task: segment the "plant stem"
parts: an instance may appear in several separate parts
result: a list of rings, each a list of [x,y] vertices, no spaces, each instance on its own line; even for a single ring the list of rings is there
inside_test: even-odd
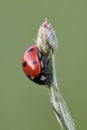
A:
[[[58,44],[57,39],[55,32],[52,27],[52,26],[46,18],[45,20],[41,26],[40,27],[38,31],[37,40],[36,39],[36,44],[38,48],[41,52],[42,53],[47,57],[48,60],[49,58],[49,71],[51,74],[50,76],[49,74],[50,82],[48,85],[49,90],[50,94],[52,107],[56,116],[56,117],[60,124],[62,129],[69,130],[75,130],[75,126],[73,121],[71,117],[65,102],[59,90],[57,83],[56,77],[56,73],[54,59],[54,53],[56,49]]]
[[[50,60],[50,64],[52,65],[50,69],[51,69],[52,72],[53,70],[51,78],[53,78],[52,82],[51,83],[48,87],[50,92],[51,102],[51,104],[57,119],[59,122],[62,129],[69,130],[76,130],[75,127],[74,123],[69,112],[65,102],[59,90],[57,83],[56,77],[56,73],[54,60],[54,56],[53,54]]]

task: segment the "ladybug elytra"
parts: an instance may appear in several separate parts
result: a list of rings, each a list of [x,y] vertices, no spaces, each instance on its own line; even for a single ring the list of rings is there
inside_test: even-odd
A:
[[[32,45],[34,46],[29,47],[25,52],[22,58],[22,68],[24,72],[30,80],[34,81],[35,83],[43,85],[46,85],[51,82],[50,81],[49,65],[50,67],[49,61],[46,56],[43,55],[38,49],[36,45]]]

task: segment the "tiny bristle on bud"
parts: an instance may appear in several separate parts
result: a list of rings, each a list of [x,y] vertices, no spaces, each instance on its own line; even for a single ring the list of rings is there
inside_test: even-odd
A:
[[[47,18],[46,17],[42,25],[43,28],[50,29],[52,28],[51,23],[50,24]]]

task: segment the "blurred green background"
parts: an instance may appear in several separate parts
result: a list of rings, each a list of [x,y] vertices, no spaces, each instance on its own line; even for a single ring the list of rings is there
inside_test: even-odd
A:
[[[51,23],[56,30],[56,32],[59,41],[58,50],[56,54],[56,67],[58,83],[62,94],[69,108],[71,114],[75,122],[77,130],[87,130],[87,0],[72,0],[74,1],[66,0],[43,0],[45,1],[37,0],[17,0],[13,1],[13,0],[4,1],[0,0],[0,130],[60,130],[60,127],[56,119],[51,107],[50,103],[50,99],[47,88],[42,87],[37,85],[32,82],[26,77],[22,71],[21,66],[21,59],[24,52],[30,45],[35,44],[33,39],[36,39],[37,32],[39,27],[45,19],[43,18],[48,18]]]

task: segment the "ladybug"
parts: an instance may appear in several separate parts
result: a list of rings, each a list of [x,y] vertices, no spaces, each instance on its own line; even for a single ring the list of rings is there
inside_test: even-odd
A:
[[[31,80],[38,84],[42,85],[46,85],[50,83],[50,66],[48,58],[40,51],[39,50],[36,45],[33,45],[27,49],[24,54],[22,58],[22,68],[27,77]]]

